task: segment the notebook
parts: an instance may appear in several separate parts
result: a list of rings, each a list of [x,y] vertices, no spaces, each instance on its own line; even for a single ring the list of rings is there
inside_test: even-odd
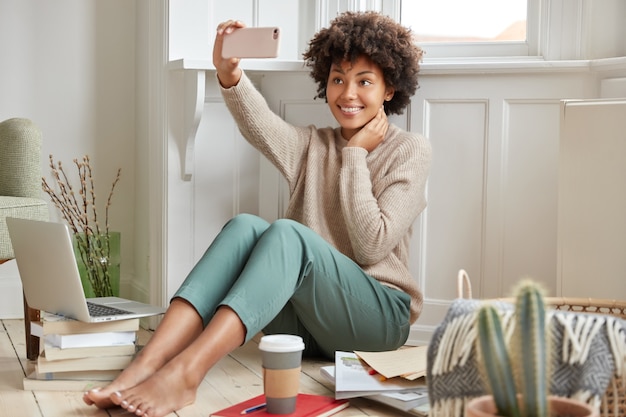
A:
[[[85,298],[72,244],[70,229],[66,224],[8,217],[6,221],[26,299],[30,307],[36,309],[86,322],[100,322],[158,315],[165,312],[164,308],[116,297]],[[101,310],[95,315],[90,313],[90,308]]]
[[[331,397],[320,395],[299,393],[296,402],[296,410],[292,413],[283,415],[289,417],[328,417],[350,406],[348,400],[337,400]],[[262,394],[257,396],[215,412],[211,413],[209,417],[239,417],[244,415],[251,417],[256,417],[279,416],[276,414],[269,414],[264,407],[265,403],[265,396]]]

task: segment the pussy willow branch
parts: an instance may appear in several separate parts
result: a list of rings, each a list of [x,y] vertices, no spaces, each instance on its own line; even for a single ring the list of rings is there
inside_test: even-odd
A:
[[[53,176],[58,186],[61,191],[60,195],[56,194],[43,178],[43,184],[44,190],[49,194],[57,207],[68,221],[69,224],[75,228],[74,222],[69,219],[81,215],[77,209],[78,205],[75,198],[71,185],[67,179],[62,167],[61,162],[58,163],[58,170],[55,165],[51,155],[50,157],[50,166],[52,170]],[[61,178],[59,173],[63,174],[64,181]],[[70,204],[73,198],[75,204]]]
[[[105,226],[107,234],[108,234],[109,230],[109,221],[108,223],[109,215],[109,209],[111,205],[112,195],[113,197],[113,192],[120,178],[121,174],[121,168],[119,168],[117,172],[116,178],[114,180],[110,190],[105,208],[105,218],[106,222]]]
[[[56,166],[53,160],[52,155],[50,155],[50,165],[53,176],[59,189],[59,193],[55,192],[48,184],[44,178],[42,178],[43,188],[50,196],[54,204],[61,212],[63,216],[76,234],[81,229],[79,220],[81,215],[81,212],[72,187],[60,161]]]
[[[89,161],[87,156],[83,157],[83,162],[79,162],[76,158],[74,162],[77,168],[80,185],[80,189],[79,193],[82,200],[82,211],[80,220],[84,226],[83,229],[89,234],[94,233],[93,227],[89,225],[89,219],[88,215],[90,204],[93,208],[93,221],[96,225],[96,233],[98,233],[97,222],[97,213],[95,209],[95,203],[93,187],[93,178],[89,178],[89,183],[87,178],[92,175],[87,173],[87,165]],[[92,198],[90,202],[89,198],[90,193]],[[89,191],[89,186],[91,186],[91,194]]]
[[[89,190],[91,197],[93,219],[95,224],[95,234],[100,234],[101,233],[98,221],[97,222],[96,199],[95,188],[93,179],[93,175],[90,163],[89,157],[85,155],[84,162],[82,172],[82,176],[81,180],[86,186],[89,180]],[[84,210],[87,211],[87,209]]]
[[[42,178],[42,188],[50,196],[51,200],[60,211],[63,217],[75,233],[97,234],[101,233],[97,215],[95,185],[89,156],[85,155],[81,161],[73,159],[78,172],[79,181],[78,198],[65,171],[61,162],[55,163],[52,155],[49,155],[50,165],[53,179],[56,183],[56,189],[49,185],[45,178]],[[109,209],[114,191],[121,174],[121,169],[118,169],[116,177],[113,182],[105,205],[105,233],[109,232]]]
[[[54,175],[61,190],[66,192],[62,194],[64,201],[68,208],[72,208],[72,212],[75,217],[80,217],[80,212],[78,203],[71,184],[64,170],[63,169],[61,161],[58,162],[58,171],[55,169],[53,160],[50,154],[50,165],[52,169]],[[63,182],[60,177],[59,173],[63,174]]]

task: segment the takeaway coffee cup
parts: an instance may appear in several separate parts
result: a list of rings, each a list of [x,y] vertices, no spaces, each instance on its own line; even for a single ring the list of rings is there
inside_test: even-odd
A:
[[[271,414],[289,414],[295,412],[297,393],[298,395],[301,369],[301,362],[304,345],[302,338],[294,335],[277,334],[262,336],[259,346],[262,357],[264,391],[266,402],[266,411]]]

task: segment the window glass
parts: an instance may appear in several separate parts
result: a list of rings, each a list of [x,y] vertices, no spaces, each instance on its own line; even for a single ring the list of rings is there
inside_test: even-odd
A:
[[[525,42],[527,38],[527,0],[402,0],[401,5],[401,22],[405,25],[410,26],[417,37],[417,41],[422,43],[426,42],[431,43],[452,42],[456,43],[469,42],[491,42],[510,41]]]

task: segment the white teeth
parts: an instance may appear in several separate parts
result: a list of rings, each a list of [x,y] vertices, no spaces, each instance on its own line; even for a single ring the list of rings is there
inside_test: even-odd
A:
[[[359,107],[352,107],[348,108],[346,107],[341,107],[342,112],[355,113],[361,110],[361,108]]]

